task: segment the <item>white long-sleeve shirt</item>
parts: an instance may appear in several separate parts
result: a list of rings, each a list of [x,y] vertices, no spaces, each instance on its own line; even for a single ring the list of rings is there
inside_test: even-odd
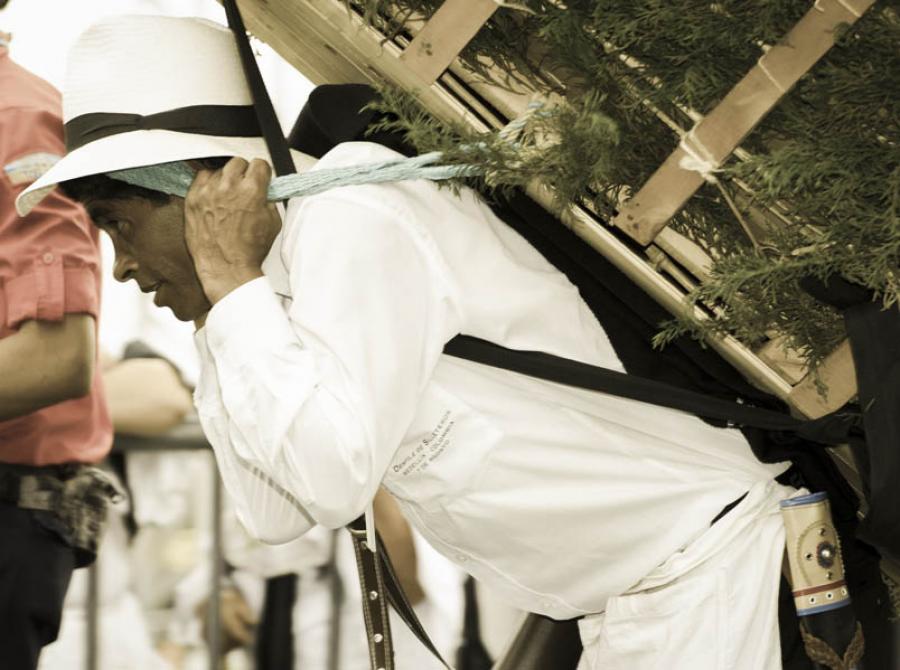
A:
[[[522,609],[562,619],[603,610],[608,597],[622,592],[704,531],[723,506],[786,467],[758,463],[739,431],[714,428],[684,413],[551,383],[442,355],[444,343],[461,332],[512,348],[543,351],[619,370],[623,369],[604,332],[569,281],[467,189],[458,195],[425,180],[340,188],[290,202],[282,231],[264,265],[265,276],[239,287],[214,306],[196,338],[203,362],[195,398],[198,412],[242,521],[255,536],[274,542],[287,541],[318,523],[336,528],[362,513],[381,482],[398,499],[406,515],[433,546]],[[366,142],[335,147],[313,168],[351,165],[393,158],[394,152]]]

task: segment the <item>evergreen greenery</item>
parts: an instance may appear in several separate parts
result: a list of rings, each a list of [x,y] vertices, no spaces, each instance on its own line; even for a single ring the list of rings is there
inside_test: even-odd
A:
[[[897,0],[878,1],[855,25],[843,31],[838,43],[765,119],[743,144],[744,154],[722,167],[717,184],[706,184],[670,224],[705,248],[714,260],[712,279],[689,297],[717,313],[712,329],[732,333],[750,346],[778,332],[815,367],[845,335],[839,315],[806,296],[796,285],[800,277],[838,274],[872,289],[886,306],[896,306],[900,284],[900,161],[900,98],[897,79],[900,68],[900,21]],[[515,85],[565,96],[562,105],[535,113],[516,137],[477,136],[463,128],[449,128],[422,111],[408,95],[386,91],[384,107],[397,115],[393,125],[405,130],[419,150],[445,149],[449,159],[484,166],[487,186],[521,185],[537,177],[554,187],[562,204],[579,201],[609,219],[623,198],[637,190],[674,149],[680,138],[659,116],[663,115],[685,130],[694,125],[689,113],[708,113],[761,56],[763,46],[777,43],[813,4],[810,0],[683,0],[677,3],[666,0],[518,0],[499,10],[461,54],[468,68],[501,86]],[[386,35],[402,35],[409,16],[430,17],[443,0],[347,0]],[[668,323],[657,340],[661,343],[696,327],[693,323]],[[760,220],[760,212],[777,212],[777,226]]]

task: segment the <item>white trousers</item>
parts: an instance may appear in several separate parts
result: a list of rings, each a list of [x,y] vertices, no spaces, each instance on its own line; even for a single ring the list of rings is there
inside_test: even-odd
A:
[[[775,670],[781,668],[777,605],[784,546],[784,529],[778,502],[802,493],[771,480],[755,484],[742,502],[681,551],[673,555],[626,594],[609,599],[605,612],[582,619],[578,624],[585,649],[578,670]]]

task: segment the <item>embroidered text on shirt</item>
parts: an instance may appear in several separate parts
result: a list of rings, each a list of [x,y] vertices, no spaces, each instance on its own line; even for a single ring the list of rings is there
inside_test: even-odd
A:
[[[411,474],[423,472],[442,454],[451,441],[451,431],[456,422],[452,418],[452,412],[447,410],[430,434],[423,438],[415,448],[401,461],[393,465],[392,469],[395,474],[400,474],[405,477]]]

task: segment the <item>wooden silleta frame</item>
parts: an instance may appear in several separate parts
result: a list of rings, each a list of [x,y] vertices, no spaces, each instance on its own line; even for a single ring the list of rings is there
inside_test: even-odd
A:
[[[637,253],[586,209],[575,205],[561,212],[553,206],[553,194],[543,184],[531,184],[527,192],[672,313],[702,320],[710,316],[685,302],[684,295],[692,282],[702,281],[710,260],[701,249],[665,226],[704,181],[701,166],[717,167],[805,72],[833,45],[836,27],[857,21],[875,0],[818,0],[786,36],[782,45],[770,48],[713,111],[682,133],[684,141],[622,207],[612,223],[645,247],[645,254]],[[243,0],[240,5],[249,30],[274,48],[314,83],[390,83],[416,93],[421,103],[437,117],[447,121],[467,123],[476,130],[493,130],[524,113],[537,96],[533,91],[501,89],[477,78],[458,64],[458,53],[496,11],[506,11],[498,0],[446,0],[429,21],[414,20],[406,25],[412,40],[387,39],[339,0]],[[843,405],[857,394],[852,359],[846,341],[827,358],[819,373],[830,389],[827,397],[820,396],[814,379],[787,360],[775,344],[755,352],[730,336],[714,336],[709,344],[755,385],[786,401],[797,414],[816,418]],[[848,451],[837,449],[832,451],[851,483],[858,488],[858,479]],[[690,167],[684,160],[689,154],[694,160]]]

